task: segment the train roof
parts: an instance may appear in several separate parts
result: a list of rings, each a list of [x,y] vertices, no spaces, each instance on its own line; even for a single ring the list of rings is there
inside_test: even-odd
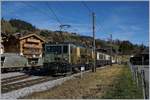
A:
[[[144,49],[141,53],[142,54],[147,54],[145,55],[149,54],[149,48]]]
[[[78,43],[72,42],[50,42],[48,43],[44,43],[47,45],[66,45],[70,44],[78,47],[85,47],[86,49],[86,46]]]
[[[110,55],[110,49],[102,48],[96,49],[97,53],[98,52],[104,53]]]
[[[20,54],[18,53],[5,53],[1,54],[1,56],[20,56]]]
[[[147,49],[149,48],[145,49],[139,53],[136,54],[129,58],[134,58],[145,57],[149,57],[149,49]]]

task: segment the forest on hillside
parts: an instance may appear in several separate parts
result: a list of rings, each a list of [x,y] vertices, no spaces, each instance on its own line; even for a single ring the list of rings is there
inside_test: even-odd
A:
[[[92,47],[93,39],[92,37],[88,36],[79,35],[78,33],[72,33],[65,31],[61,31],[55,30],[57,31],[45,30],[39,29],[35,27],[35,26],[28,22],[19,19],[15,19],[5,20],[3,17],[1,20],[1,33],[3,37],[3,34],[8,36],[16,35],[16,33],[25,34],[32,33],[30,32],[35,33],[39,35],[45,39],[47,43],[48,42],[73,42],[84,45],[88,47]],[[113,39],[111,43],[109,40],[107,41],[100,39],[96,39],[96,48],[108,48],[112,47],[114,52],[119,54],[122,55],[128,55],[138,53],[145,49],[145,48],[149,48],[142,44],[138,45],[139,44],[134,44],[127,40],[126,41],[122,41],[118,39],[114,40]]]

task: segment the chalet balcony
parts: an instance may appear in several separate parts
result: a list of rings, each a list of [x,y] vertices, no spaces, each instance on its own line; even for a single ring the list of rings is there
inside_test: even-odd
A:
[[[31,50],[32,51],[26,50],[22,52],[24,53],[22,54],[27,54],[32,55],[30,54],[35,55],[33,54],[37,55],[40,55],[42,53],[38,52],[35,52]]]
[[[42,41],[34,39],[29,39],[28,37],[27,42],[39,43]]]
[[[39,55],[36,55],[33,57],[33,55],[25,55],[26,58],[34,58],[39,58]]]
[[[24,44],[24,47],[29,48],[33,48],[42,49],[42,47],[38,45],[28,44]]]

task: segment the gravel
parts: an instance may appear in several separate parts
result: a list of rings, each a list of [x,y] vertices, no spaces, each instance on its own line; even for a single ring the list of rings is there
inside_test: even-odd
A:
[[[26,96],[35,92],[39,92],[47,90],[58,85],[60,85],[64,82],[75,77],[75,76],[79,76],[82,74],[78,73],[76,74],[62,78],[61,78],[54,80],[49,81],[38,84],[28,87],[27,87],[20,89],[9,92],[2,94],[1,95],[1,99],[15,99],[20,98]],[[89,72],[91,71],[86,71],[84,72],[83,73],[83,74]],[[97,68],[97,69],[101,69],[105,67],[99,67],[101,68]],[[20,74],[22,73],[17,73]]]
[[[18,83],[19,82],[31,80],[40,78],[42,77],[36,76],[31,76],[31,77],[23,79],[20,80],[7,83],[7,86],[9,84]],[[2,83],[2,85],[3,85],[3,84]],[[6,84],[5,83],[5,85],[6,85]]]
[[[2,94],[1,95],[1,99],[16,99],[22,97],[23,97],[30,94],[34,92],[38,92],[42,91],[47,90],[55,86],[60,85],[65,81],[71,79],[75,76],[79,76],[81,74],[79,73],[76,74],[62,78],[61,78],[54,80],[49,81],[38,84],[28,87],[23,88],[18,90],[13,91]],[[88,72],[90,71],[85,71]],[[85,73],[84,71],[83,73]]]
[[[12,72],[8,73],[4,73],[2,74],[1,72],[1,79],[7,78],[20,75],[24,75],[24,73],[18,72]]]

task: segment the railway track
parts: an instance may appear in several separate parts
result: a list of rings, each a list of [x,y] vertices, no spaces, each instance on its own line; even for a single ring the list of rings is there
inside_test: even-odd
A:
[[[17,90],[22,88],[31,86],[37,84],[48,81],[53,80],[60,78],[61,77],[41,77],[43,78],[34,79],[26,81],[24,81],[16,83],[9,84],[7,85],[8,84],[4,85],[2,84],[1,88],[1,92],[4,93],[11,92],[9,91]]]
[[[28,75],[17,75],[19,76],[15,76],[7,78],[1,79],[1,85],[13,82],[27,78],[32,77]]]

